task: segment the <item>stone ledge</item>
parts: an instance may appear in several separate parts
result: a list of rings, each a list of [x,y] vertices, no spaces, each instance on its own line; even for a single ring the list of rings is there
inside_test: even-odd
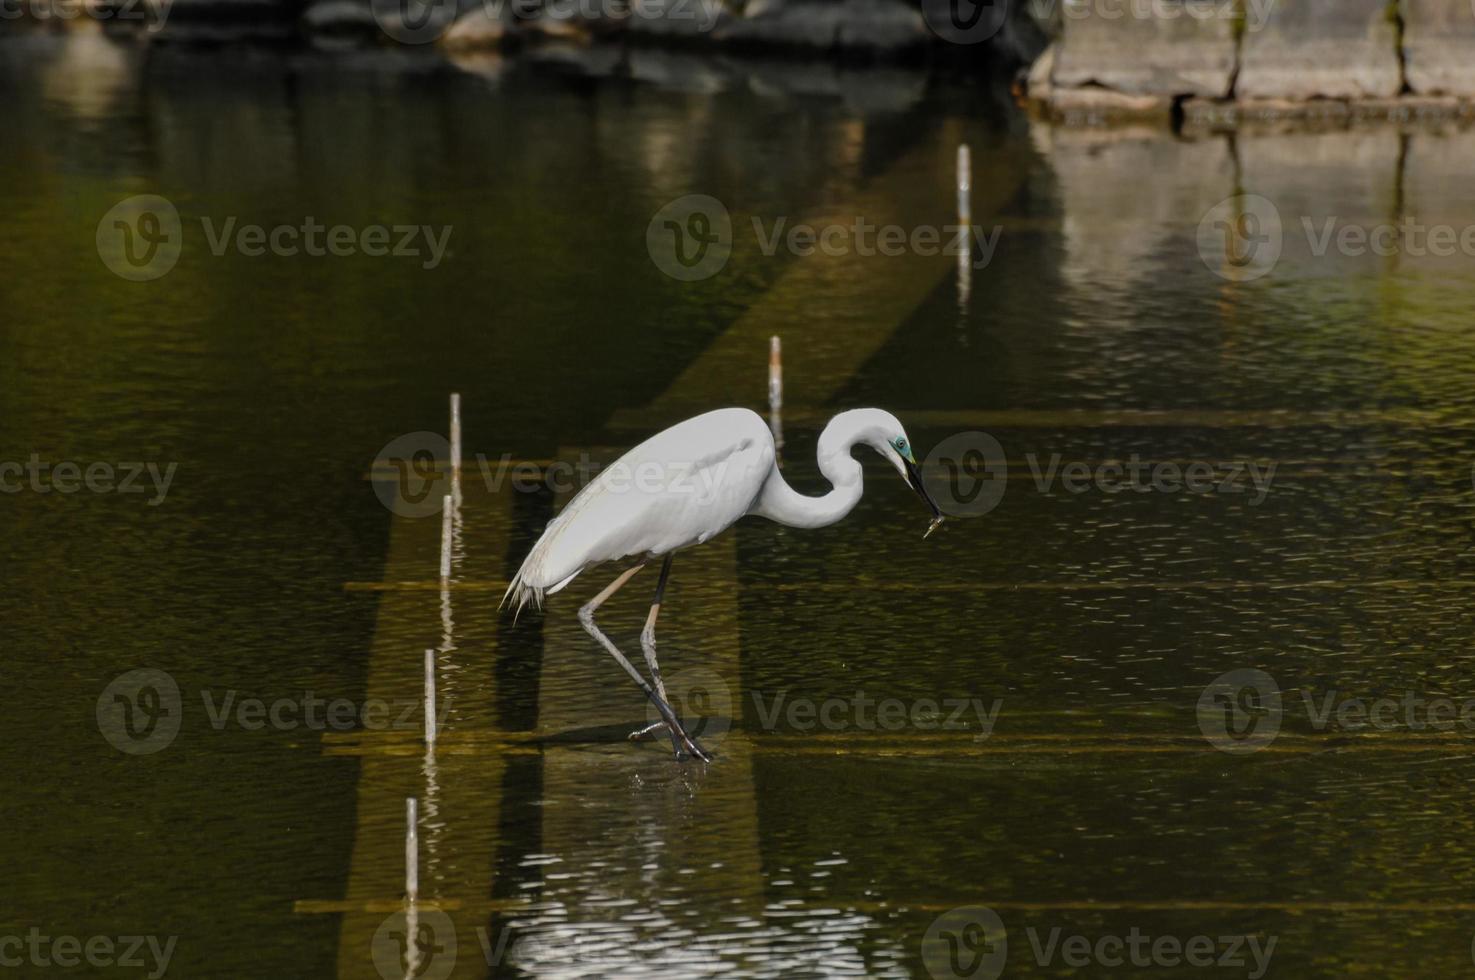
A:
[[[1051,96],[1046,106],[1052,120],[1068,125],[1095,126],[1126,122],[1154,121],[1166,125],[1171,122],[1173,101],[1167,97],[1154,95],[1133,95],[1096,87],[1065,89],[1051,88]]]
[[[1338,128],[1361,122],[1388,122],[1392,123],[1475,119],[1475,102],[1452,97],[1403,96],[1383,99],[1341,100],[1246,99],[1234,101],[1187,99],[1181,106],[1185,127],[1207,128],[1290,123],[1299,129],[1329,127]]]

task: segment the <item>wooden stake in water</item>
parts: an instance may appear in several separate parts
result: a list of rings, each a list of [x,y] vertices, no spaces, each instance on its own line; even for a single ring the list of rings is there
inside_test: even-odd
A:
[[[406,799],[405,873],[405,889],[408,902],[413,903],[418,900],[418,855],[417,800],[412,797]]]
[[[957,198],[958,222],[960,226],[967,227],[971,222],[971,157],[969,147],[965,144],[960,144],[957,153]]]
[[[450,455],[452,495],[457,506],[461,503],[462,438],[461,429],[461,406],[459,393],[450,393]]]
[[[768,390],[769,404],[771,412],[779,412],[782,406],[782,383],[781,342],[779,336],[771,336],[770,342],[768,384]]]
[[[426,649],[424,665],[424,687],[425,734],[424,738],[427,745],[433,747],[435,743],[437,734],[436,693],[435,653],[434,649]]]
[[[783,439],[781,413],[783,397],[783,388],[780,338],[776,335],[771,337],[770,343],[768,379],[768,390],[770,413],[770,426],[774,439],[776,450],[780,452],[777,462],[781,466],[781,451],[783,447]]]
[[[957,297],[960,316],[966,315],[971,291],[971,250],[973,238],[971,223],[971,157],[968,145],[961,144],[957,153],[957,178],[958,242]]]
[[[443,586],[448,583],[451,573],[451,564],[453,544],[453,517],[454,507],[453,498],[448,495],[443,498],[440,574]]]

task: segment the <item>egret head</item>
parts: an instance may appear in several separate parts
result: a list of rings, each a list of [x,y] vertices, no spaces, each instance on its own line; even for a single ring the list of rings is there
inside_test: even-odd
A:
[[[890,413],[877,409],[869,409],[856,412],[865,415],[861,438],[892,463],[902,477],[921,498],[932,512],[933,520],[924,537],[929,536],[943,520],[944,515],[925,487],[912,445],[900,422]]]

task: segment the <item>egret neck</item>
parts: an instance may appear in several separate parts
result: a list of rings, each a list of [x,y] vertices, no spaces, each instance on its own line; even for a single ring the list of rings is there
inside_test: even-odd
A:
[[[796,528],[819,528],[833,524],[844,518],[858,504],[863,492],[863,472],[861,464],[850,455],[854,445],[865,444],[875,447],[884,454],[885,436],[877,433],[863,412],[844,412],[834,417],[822,432],[817,444],[817,461],[820,472],[832,485],[832,489],[822,496],[812,497],[797,492],[787,483],[776,464],[768,477],[750,513]]]

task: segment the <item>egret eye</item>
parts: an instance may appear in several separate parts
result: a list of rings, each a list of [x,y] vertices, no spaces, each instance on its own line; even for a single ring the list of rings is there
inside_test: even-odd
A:
[[[905,451],[906,447],[906,442],[905,438],[899,438],[895,442],[896,447],[900,450]]]

